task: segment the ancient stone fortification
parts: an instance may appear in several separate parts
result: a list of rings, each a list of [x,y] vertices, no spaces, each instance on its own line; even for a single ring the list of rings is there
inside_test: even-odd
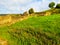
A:
[[[10,15],[5,15],[7,16],[0,16],[0,24],[10,23],[11,21],[12,20]]]
[[[6,25],[4,24],[9,24],[9,25],[19,21],[21,21],[28,18],[28,16],[23,16],[19,15],[15,16],[17,15],[6,15],[4,16],[0,16],[0,25],[4,25],[2,24]]]
[[[47,16],[51,15],[52,12],[46,12],[45,16]]]
[[[0,25],[5,24],[11,24],[16,22],[19,21],[23,20],[30,16],[46,16],[51,15],[51,12],[36,12],[32,14],[19,15],[10,15],[0,16]]]
[[[48,11],[50,12],[36,12],[30,15],[33,16],[48,16],[52,14],[52,12]]]

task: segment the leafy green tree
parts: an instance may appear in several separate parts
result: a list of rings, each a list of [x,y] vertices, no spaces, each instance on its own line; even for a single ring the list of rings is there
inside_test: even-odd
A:
[[[60,9],[60,4],[58,4],[57,3],[56,8]]]
[[[49,4],[49,8],[54,8],[55,4],[56,3],[52,2]]]
[[[30,14],[34,13],[34,9],[32,8],[29,9],[29,14]]]

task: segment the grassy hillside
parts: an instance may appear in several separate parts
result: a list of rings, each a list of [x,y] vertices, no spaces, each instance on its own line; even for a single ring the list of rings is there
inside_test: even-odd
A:
[[[6,40],[8,40],[9,45],[60,45],[60,14],[55,15],[57,14],[49,16],[32,17],[32,16],[27,19],[16,23],[11,25],[12,26],[8,26],[0,27],[0,37]]]

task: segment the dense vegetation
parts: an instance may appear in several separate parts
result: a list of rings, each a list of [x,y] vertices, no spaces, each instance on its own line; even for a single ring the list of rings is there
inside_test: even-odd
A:
[[[14,24],[13,24],[10,26],[8,26],[0,27],[0,37],[4,38],[4,39],[8,40],[9,45],[60,45],[60,14],[56,14],[58,15],[45,16],[35,17],[30,16],[32,17],[29,17],[29,19],[21,21],[22,22],[18,22]]]

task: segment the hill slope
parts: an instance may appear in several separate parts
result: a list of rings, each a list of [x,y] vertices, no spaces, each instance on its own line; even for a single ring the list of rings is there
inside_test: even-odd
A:
[[[30,17],[30,18],[16,23],[11,25],[11,26],[0,27],[0,37],[4,38],[4,39],[8,40],[9,45],[60,45],[60,14],[56,14],[58,15],[45,16],[35,17]]]

